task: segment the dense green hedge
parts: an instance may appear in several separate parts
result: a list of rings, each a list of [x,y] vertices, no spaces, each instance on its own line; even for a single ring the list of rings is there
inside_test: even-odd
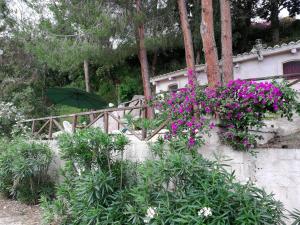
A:
[[[49,178],[48,169],[52,159],[52,153],[50,149],[47,145],[27,141],[23,139],[18,139],[11,141],[5,140],[1,140],[0,155],[0,192],[1,192],[8,197],[16,199],[29,204],[37,204],[41,195],[45,195],[49,196],[53,195],[53,184]]]

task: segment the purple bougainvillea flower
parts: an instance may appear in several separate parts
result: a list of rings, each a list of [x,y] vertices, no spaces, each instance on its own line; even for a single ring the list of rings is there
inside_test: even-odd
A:
[[[190,147],[195,146],[196,140],[195,142],[195,138],[191,137],[190,137],[188,141],[188,144]]]

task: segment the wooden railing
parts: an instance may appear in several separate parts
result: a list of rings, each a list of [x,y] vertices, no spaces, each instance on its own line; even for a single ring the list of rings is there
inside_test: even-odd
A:
[[[44,118],[28,119],[19,122],[30,124],[31,126],[31,131],[34,136],[41,135],[47,133],[46,138],[52,139],[54,132],[59,131],[65,132],[65,130],[62,124],[62,120],[68,120],[72,122],[71,132],[76,132],[77,129],[82,129],[91,127],[94,124],[102,119],[103,119],[103,130],[107,133],[111,132],[110,126],[113,125],[109,122],[114,121],[117,125],[116,130],[120,130],[127,131],[134,136],[140,140],[148,141],[161,131],[162,129],[166,127],[170,120],[166,120],[159,126],[154,130],[147,131],[144,127],[140,130],[136,130],[128,125],[124,119],[125,115],[130,114],[137,110],[137,115],[133,116],[136,118],[146,119],[146,110],[149,106],[145,105],[144,99],[140,98],[135,100],[123,103],[121,108],[111,108],[73,114],[56,116],[42,117]],[[300,74],[290,74],[286,75],[266,76],[263,77],[246,79],[244,80],[251,80],[258,81],[269,80],[284,79],[288,81],[288,86],[292,86],[300,82]],[[79,123],[78,122],[81,117],[89,117],[86,119],[91,121],[87,124]],[[92,118],[94,119],[87,119]]]
[[[164,121],[160,126],[153,130],[148,130],[142,127],[141,130],[136,130],[129,125],[124,119],[124,115],[132,114],[135,109],[138,116],[134,116],[135,119],[141,118],[144,119],[146,118],[146,110],[149,106],[143,105],[139,106],[134,106],[118,108],[112,108],[78,113],[66,115],[43,117],[44,118],[28,119],[19,122],[29,124],[31,125],[31,131],[33,136],[42,136],[44,133],[44,138],[53,139],[53,135],[56,131],[60,131],[64,132],[65,130],[62,124],[61,125],[62,121],[67,121],[71,120],[71,132],[76,132],[77,129],[82,129],[91,127],[98,121],[104,121],[101,127],[105,133],[109,133],[112,131],[109,126],[116,125],[113,130],[120,130],[122,127],[122,130],[128,132],[133,135],[140,140],[148,141],[161,131],[169,122],[169,120]],[[81,117],[91,118],[90,115],[93,115],[93,119],[87,124],[82,123],[78,123]],[[111,124],[113,120],[115,123]]]

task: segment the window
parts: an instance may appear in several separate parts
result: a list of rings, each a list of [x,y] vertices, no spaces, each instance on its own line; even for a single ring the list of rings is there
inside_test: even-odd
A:
[[[289,61],[291,62],[287,62],[283,64],[283,74],[285,75],[287,75],[294,74],[299,76],[292,76],[287,78],[287,79],[291,79],[300,78],[299,75],[300,77],[300,61]]]
[[[171,91],[176,91],[178,89],[178,85],[176,84],[171,84],[168,86],[168,90]]]

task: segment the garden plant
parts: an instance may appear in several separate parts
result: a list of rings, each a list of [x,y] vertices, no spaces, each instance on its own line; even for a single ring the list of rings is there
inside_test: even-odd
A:
[[[267,114],[276,114],[291,120],[294,113],[299,111],[300,105],[297,99],[296,92],[284,83],[270,82],[258,82],[242,80],[235,80],[231,81],[224,87],[211,88],[209,87],[205,88],[196,86],[190,78],[189,84],[187,88],[183,88],[176,92],[172,92],[169,96],[164,97],[164,101],[156,100],[156,108],[167,110],[172,121],[170,125],[170,132],[164,137],[168,140],[182,138],[184,137],[188,146],[201,145],[204,143],[203,135],[209,133],[210,129],[216,127],[211,118],[219,118],[219,126],[221,127],[220,136],[223,141],[238,150],[247,150],[256,145],[257,141],[260,137],[250,132],[252,130],[256,131],[264,126],[263,120]],[[189,71],[188,76],[192,76],[194,71]]]
[[[282,224],[283,214],[282,204],[274,199],[272,195],[248,183],[243,185],[236,182],[233,174],[227,172],[223,166],[216,162],[206,160],[196,152],[194,147],[187,148],[185,140],[181,139],[168,143],[161,139],[151,147],[156,160],[148,160],[142,163],[136,163],[122,160],[122,154],[129,141],[123,136],[106,134],[98,129],[81,130],[75,134],[65,134],[60,139],[61,155],[67,161],[63,170],[64,182],[57,186],[55,199],[42,198],[42,205],[45,224],[76,224],[80,225],[113,224],[125,225],[140,224],[197,224],[201,225],[208,224],[240,224],[254,225],[265,224]]]
[[[45,144],[30,142],[21,138],[17,138],[11,141],[3,139],[1,140],[0,155],[0,192],[7,197],[15,199],[28,204],[37,204],[41,195],[49,196],[53,196],[54,185],[49,176],[48,172],[49,166],[52,160],[52,153],[49,147]]]

